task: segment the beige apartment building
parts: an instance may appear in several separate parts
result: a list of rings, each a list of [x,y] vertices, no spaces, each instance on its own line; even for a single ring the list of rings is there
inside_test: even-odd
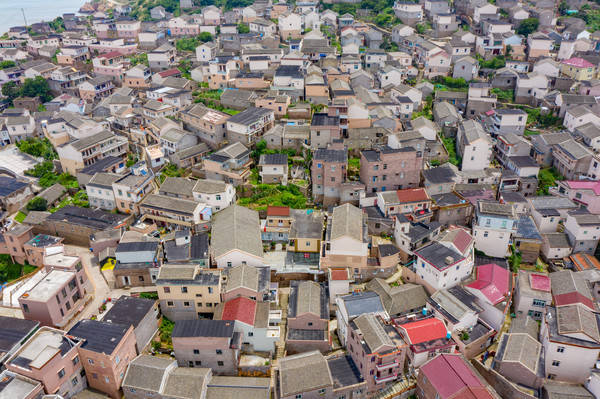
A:
[[[57,147],[57,150],[63,170],[75,176],[77,171],[86,167],[94,164],[98,161],[109,156],[123,157],[126,153],[128,149],[128,140],[124,137],[118,136],[107,130],[103,130],[97,134],[73,141],[62,146]]]
[[[161,267],[156,283],[161,311],[168,318],[175,321],[196,319],[204,317],[211,318],[215,308],[221,301],[221,288],[222,280],[220,270],[210,270],[202,269],[198,265],[188,264],[180,265],[166,264]]]

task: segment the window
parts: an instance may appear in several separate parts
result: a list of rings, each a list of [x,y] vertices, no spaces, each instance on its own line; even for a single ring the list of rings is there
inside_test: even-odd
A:
[[[302,394],[297,394],[295,397],[295,399],[302,399]]]
[[[251,337],[253,337],[253,332],[248,332],[248,336]]]
[[[165,293],[170,293],[170,287],[165,287],[163,288],[164,292]]]
[[[187,287],[181,287],[181,292],[183,293],[187,293],[188,291]]]
[[[196,356],[197,355],[200,353],[199,349],[194,349],[193,352]]]
[[[558,346],[560,347],[557,347],[557,352],[560,353],[564,353],[565,349],[566,348],[562,346]]]
[[[92,359],[88,359],[88,363],[91,365],[95,364],[94,363],[94,360]]]
[[[108,376],[106,376],[104,377],[105,383],[110,383],[110,380]]]
[[[552,366],[557,367],[561,366],[560,365],[560,361],[554,360],[552,362]]]
[[[217,365],[220,366],[224,366],[224,362],[222,361],[217,361]]]
[[[71,381],[73,386],[76,386],[78,383],[78,379],[75,375]]]
[[[28,305],[26,304],[22,304],[23,308],[23,311],[26,313],[30,312],[29,311]]]
[[[190,302],[188,301],[186,301],[182,304],[186,307],[189,307],[190,306]]]
[[[222,350],[218,349],[216,351],[217,356],[218,355],[222,355]]]
[[[213,287],[208,287],[208,293],[211,294],[213,293]]]
[[[167,301],[167,306],[173,306],[173,301]]]
[[[79,358],[80,357],[76,356],[72,359],[72,364],[75,365],[77,365],[79,362]]]
[[[63,367],[60,371],[59,369],[58,376],[59,378],[63,378],[65,374],[65,371]]]
[[[534,299],[532,303],[534,305],[532,306],[541,307],[545,307],[545,302],[544,300]]]
[[[196,361],[194,362],[195,366],[201,366],[201,361]]]
[[[324,388],[321,388],[321,390],[320,388],[318,392],[320,395],[324,395],[326,393],[326,389]]]

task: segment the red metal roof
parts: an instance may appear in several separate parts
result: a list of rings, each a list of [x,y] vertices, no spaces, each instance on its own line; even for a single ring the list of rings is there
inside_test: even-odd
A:
[[[114,58],[122,56],[122,54],[118,51],[113,51],[99,55],[99,58],[102,58],[107,59]]]
[[[409,202],[413,202],[426,201],[430,199],[425,189],[423,188],[416,188],[412,189],[397,190],[397,194],[398,200],[402,203]]]
[[[530,284],[531,288],[535,290],[547,292],[551,292],[551,281],[549,276],[541,274],[532,273],[529,277]]]
[[[449,398],[476,399],[488,399],[493,397],[484,385],[480,376],[470,368],[462,356],[454,354],[441,354],[423,365],[420,370],[427,378],[441,399]]]
[[[245,297],[238,297],[225,303],[223,309],[221,319],[226,320],[239,321],[249,325],[254,325],[256,309],[256,301],[250,299]]]
[[[181,72],[179,69],[175,68],[167,70],[159,72],[158,71],[159,76],[163,77],[164,78],[169,77],[175,75],[181,74]]]
[[[405,334],[411,345],[432,341],[433,340],[445,338],[447,335],[447,330],[444,324],[441,320],[432,317],[404,324],[400,326],[405,332]]]
[[[553,296],[554,301],[556,306],[564,306],[576,304],[581,304],[587,307],[591,310],[595,310],[594,304],[591,299],[586,297],[580,293],[575,291],[576,292],[571,292],[557,295]]]
[[[467,285],[468,288],[478,290],[489,300],[492,305],[496,305],[504,300],[508,294],[510,274],[508,270],[493,263],[488,264],[477,267],[477,278],[474,282]]]
[[[288,217],[290,214],[290,208],[286,206],[271,206],[269,205],[267,209],[267,216],[283,216]]]
[[[452,241],[456,248],[463,254],[472,241],[473,240],[472,236],[463,229],[464,228],[457,227],[458,231],[455,236],[453,241]]]

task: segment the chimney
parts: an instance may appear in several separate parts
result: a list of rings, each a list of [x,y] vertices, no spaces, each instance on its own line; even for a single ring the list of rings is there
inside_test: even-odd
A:
[[[451,256],[447,256],[445,259],[445,263],[448,265],[450,265],[454,262],[454,258]]]

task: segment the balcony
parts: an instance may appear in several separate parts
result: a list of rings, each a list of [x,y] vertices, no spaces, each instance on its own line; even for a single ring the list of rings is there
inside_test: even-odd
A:
[[[399,366],[399,364],[395,359],[394,362],[389,363],[381,364],[376,365],[376,369],[379,370],[384,370],[390,368]]]
[[[398,375],[399,374],[395,373],[387,376],[380,376],[382,377],[375,376],[374,379],[376,384],[379,384],[388,382],[392,381],[396,379]]]

